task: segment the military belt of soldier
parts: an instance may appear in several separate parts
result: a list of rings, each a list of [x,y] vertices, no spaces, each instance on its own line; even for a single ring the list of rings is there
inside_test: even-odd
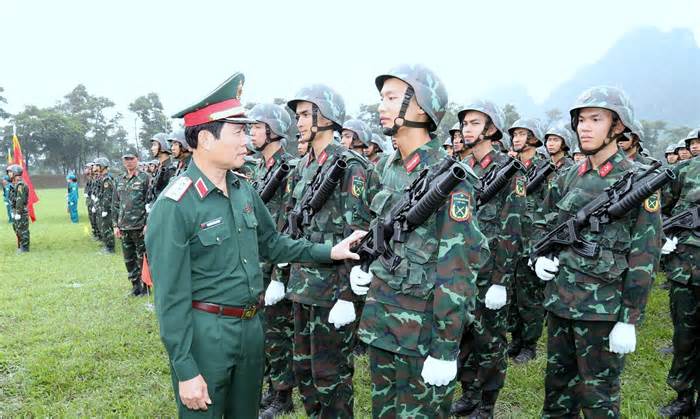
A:
[[[354,359],[366,355],[370,366],[372,417],[452,417],[493,418],[509,364],[526,365],[542,355],[546,360],[543,417],[620,417],[621,376],[627,354],[633,353],[656,271],[667,274],[673,324],[673,360],[666,382],[678,395],[658,411],[664,417],[700,417],[700,351],[700,127],[667,148],[663,164],[649,156],[643,146],[644,130],[625,91],[611,86],[593,86],[574,98],[567,118],[545,126],[539,119],[525,117],[509,122],[500,106],[483,98],[461,107],[446,139],[436,133],[448,109],[448,91],[436,72],[421,64],[401,64],[374,78],[380,100],[375,125],[347,115],[343,95],[325,84],[304,85],[285,105],[261,103],[246,111],[242,98],[245,76],[237,71],[202,99],[173,115],[183,127],[151,137],[150,160],[141,162],[138,150],[128,148],[122,155],[123,172],[117,174],[108,158],[98,158],[84,167],[84,195],[91,235],[109,258],[119,239],[132,297],[152,295],[161,338],[168,356],[175,402],[179,417],[275,418],[295,412],[293,389],[297,389],[304,413],[310,417],[354,418]],[[28,190],[21,165],[9,164],[2,184],[8,219],[16,233],[18,254],[29,252]],[[72,223],[78,223],[78,175],[69,173],[67,180],[67,211]],[[537,342],[546,333],[546,354],[537,354]]]

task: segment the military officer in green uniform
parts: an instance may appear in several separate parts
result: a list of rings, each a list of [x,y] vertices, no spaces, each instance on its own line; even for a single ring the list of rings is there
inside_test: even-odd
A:
[[[323,263],[295,263],[291,268],[286,297],[293,302],[294,322],[294,369],[307,415],[314,417],[353,417],[353,392],[352,379],[354,371],[353,353],[356,318],[353,295],[348,280],[348,270],[342,265]],[[367,173],[366,161],[334,140],[334,133],[340,132],[345,118],[345,105],[341,96],[333,89],[323,84],[315,84],[301,88],[287,105],[295,113],[301,142],[309,142],[309,151],[299,162],[290,176],[289,190],[291,197],[290,207],[294,207],[301,199],[318,173],[324,172],[342,158],[347,165],[337,186],[303,232],[303,236],[316,243],[334,242],[345,235],[348,228],[367,228],[364,195]]]
[[[700,391],[700,238],[697,231],[681,230],[666,238],[662,251],[665,256],[665,270],[670,283],[670,308],[674,328],[673,343],[673,359],[666,383],[677,393],[676,399],[660,409],[660,414],[665,417],[687,417],[700,418],[700,402],[696,401],[696,396]],[[689,133],[685,140],[686,146],[693,154],[693,158],[681,162],[672,167],[677,176],[668,189],[668,202],[664,202],[665,211],[667,206],[672,209],[669,215],[674,216],[700,206],[700,128],[696,128]]]
[[[598,244],[601,248],[597,258],[580,256],[569,247],[564,247],[550,257],[538,257],[533,265],[537,274],[546,284],[544,306],[548,312],[547,329],[547,363],[543,417],[577,417],[582,410],[585,417],[602,417],[615,418],[620,416],[620,376],[624,363],[624,355],[634,351],[636,346],[636,324],[640,321],[652,283],[652,274],[660,256],[661,225],[659,192],[621,218],[599,226],[598,233],[585,226],[579,233],[582,239]],[[577,134],[579,146],[587,158],[558,177],[547,196],[545,207],[554,214],[553,225],[563,223],[630,170],[639,171],[647,168],[629,160],[617,145],[617,139],[633,126],[633,111],[626,95],[618,88],[601,86],[588,89],[581,94],[570,111],[572,127]]]
[[[100,237],[103,243],[102,253],[113,254],[115,245],[114,232],[112,220],[112,208],[114,193],[114,180],[109,171],[109,159],[102,157],[95,160],[95,163],[99,171],[98,186],[96,195],[97,199],[95,206],[96,210],[96,219],[99,227]]]
[[[393,274],[378,261],[372,264],[368,274],[355,266],[351,272],[351,285],[356,294],[366,294],[366,301],[359,328],[358,335],[368,346],[372,384],[372,410],[374,418],[413,417],[447,417],[454,393],[458,365],[457,361],[462,330],[471,323],[476,294],[476,273],[489,254],[486,239],[479,231],[474,213],[474,183],[478,180],[470,168],[463,166],[467,179],[456,187],[447,202],[421,226],[406,235],[405,240],[391,242],[394,251],[402,260]],[[448,100],[445,86],[435,73],[421,65],[401,65],[376,78],[375,83],[382,97],[379,107],[380,121],[385,134],[393,137],[398,149],[387,158],[380,161],[375,171],[381,190],[374,194],[371,204],[371,212],[384,217],[405,193],[405,189],[425,169],[433,169],[448,158],[435,132],[445,113]]]
[[[17,164],[8,165],[6,172],[10,179],[12,187],[9,199],[10,208],[13,221],[12,225],[16,235],[17,241],[17,253],[24,253],[29,252],[30,242],[28,207],[29,190],[22,177],[23,170],[21,166]]]
[[[261,418],[270,418],[293,411],[292,390],[296,384],[293,372],[293,318],[291,301],[284,299],[284,289],[289,273],[289,264],[278,268],[275,264],[264,262],[262,266],[263,282],[265,289],[265,349],[268,374],[268,391],[263,399]],[[248,115],[250,119],[256,121],[250,126],[251,144],[261,156],[258,167],[254,170],[255,178],[250,179],[256,190],[261,191],[283,164],[289,165],[293,157],[286,152],[283,146],[291,125],[291,118],[286,109],[279,105],[262,103],[254,106]],[[285,201],[286,181],[283,181],[266,204],[279,231],[285,222]]]
[[[242,166],[246,152],[246,124],[253,122],[245,117],[239,100],[245,76],[236,73],[203,100],[174,116],[184,118],[187,143],[193,149],[193,159],[185,172],[168,186],[155,203],[147,221],[146,246],[154,283],[156,311],[160,327],[160,334],[169,357],[174,391],[180,417],[226,417],[246,419],[257,418],[259,408],[264,362],[264,336],[262,322],[258,313],[262,301],[263,285],[260,259],[274,262],[305,261],[327,262],[356,256],[349,251],[349,245],[363,234],[354,234],[334,247],[330,243],[314,244],[304,240],[294,240],[277,232],[274,221],[251,184],[232,171]]]
[[[508,296],[513,294],[512,287],[515,263],[523,248],[521,217],[525,207],[525,173],[519,170],[508,183],[490,201],[481,203],[475,214],[480,229],[488,241],[493,257],[479,269],[476,281],[478,291],[474,314],[474,322],[464,330],[460,345],[459,369],[458,376],[462,389],[462,397],[452,405],[451,414],[457,416],[492,417],[498,396],[505,383],[507,364],[507,349]],[[478,100],[460,110],[457,115],[462,130],[461,135],[464,145],[459,157],[484,181],[487,174],[509,163],[510,158],[494,148],[494,144],[499,143],[505,135],[504,117],[499,107],[489,100]]]
[[[124,260],[128,274],[128,278],[132,285],[131,295],[135,296],[146,295],[147,290],[141,279],[141,271],[145,249],[143,229],[146,223],[146,201],[149,185],[148,175],[138,169],[138,156],[133,150],[129,150],[121,157],[126,172],[115,180],[115,189],[112,209],[114,236],[121,239]]]

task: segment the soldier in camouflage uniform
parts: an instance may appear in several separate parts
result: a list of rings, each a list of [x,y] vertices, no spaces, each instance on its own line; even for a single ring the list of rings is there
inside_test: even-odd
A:
[[[465,329],[461,341],[459,378],[462,388],[462,397],[453,404],[451,412],[455,416],[491,417],[500,389],[504,386],[507,364],[506,347],[507,343],[508,295],[512,294],[513,270],[517,257],[522,251],[522,237],[521,215],[525,207],[525,173],[516,173],[511,181],[490,201],[479,208],[476,214],[476,218],[494,256],[479,269],[477,280],[478,292],[473,324]],[[479,100],[461,109],[458,114],[458,119],[461,123],[464,148],[461,153],[462,160],[481,178],[507,162],[509,157],[494,149],[493,145],[504,136],[504,118],[500,109],[491,101]]]
[[[555,166],[556,170],[548,179],[549,183],[553,179],[555,175],[563,172],[575,163],[570,156],[571,146],[574,141],[574,134],[571,130],[569,121],[562,120],[554,123],[546,130],[544,136],[546,148],[552,162]]]
[[[677,145],[675,150],[677,155],[678,155],[678,162],[690,159],[692,155],[689,150],[687,145],[685,139],[679,141]]]
[[[381,138],[378,134],[372,133],[368,147],[364,151],[364,155],[372,164],[376,164],[384,153],[384,143]]]
[[[99,226],[98,222],[96,205],[97,203],[97,192],[99,185],[97,180],[98,176],[98,169],[94,162],[87,163],[86,176],[87,181],[85,189],[85,200],[87,208],[88,216],[91,227],[92,238],[97,241],[100,240]]]
[[[513,357],[516,364],[527,363],[536,357],[536,345],[542,333],[545,313],[542,305],[543,299],[544,285],[528,266],[528,256],[530,247],[543,235],[543,230],[537,223],[543,213],[540,211],[547,189],[546,183],[526,196],[526,207],[521,216],[524,251],[517,260],[513,289],[513,299],[509,313],[509,329],[511,333],[512,339],[508,349],[508,355]],[[542,146],[544,134],[538,120],[530,118],[521,118],[513,123],[509,130],[513,145],[513,149],[516,153],[528,172],[528,178],[543,165],[548,165],[549,161],[541,154],[537,152],[537,147]]]
[[[634,120],[630,132],[626,132],[623,136],[618,139],[618,147],[623,150],[629,159],[645,165],[651,165],[657,161],[649,156],[644,149],[642,140],[644,133],[642,124],[638,120]]]
[[[156,200],[175,174],[176,169],[171,160],[171,152],[168,143],[169,134],[159,133],[153,136],[151,140],[151,146],[150,150],[153,157],[157,159],[158,164],[147,194],[147,204],[146,209],[148,213]],[[184,138],[184,130],[182,135]]]
[[[421,226],[406,235],[405,241],[389,243],[393,250],[402,260],[393,274],[379,261],[372,263],[369,274],[356,267],[351,272],[351,283],[355,294],[366,294],[366,301],[360,324],[358,335],[368,346],[372,387],[372,409],[374,418],[411,417],[447,417],[454,393],[460,339],[463,329],[471,323],[476,291],[476,271],[488,256],[488,247],[473,215],[475,198],[473,185],[478,179],[466,165],[467,179],[455,188],[449,200]],[[448,158],[435,132],[445,113],[448,99],[444,84],[430,69],[420,65],[401,65],[378,77],[375,83],[382,97],[379,107],[380,121],[385,135],[391,135],[399,149],[379,162],[374,172],[381,190],[373,194],[371,209],[374,214],[384,217],[405,193],[405,189],[425,169],[433,169]]]
[[[660,204],[658,192],[621,218],[600,226],[600,233],[593,233],[588,226],[580,231],[581,238],[598,244],[601,248],[598,258],[582,257],[566,246],[550,257],[538,257],[534,265],[537,275],[546,283],[544,307],[548,312],[548,349],[543,417],[577,417],[581,409],[586,417],[619,417],[620,377],[624,363],[624,354],[634,351],[636,344],[635,326],[643,313],[652,281],[652,272],[659,259],[661,231]],[[633,111],[625,93],[614,87],[594,87],[582,93],[570,111],[572,127],[577,134],[579,146],[588,157],[558,177],[547,197],[545,205],[554,215],[553,221],[557,224],[565,221],[630,170],[640,171],[643,167],[630,160],[618,149],[616,140],[632,127]]]
[[[312,417],[351,417],[353,413],[353,390],[352,379],[354,367],[352,354],[356,315],[346,269],[340,265],[311,263],[292,264],[286,297],[293,302],[294,320],[294,367],[306,413]],[[348,166],[339,185],[302,234],[313,243],[334,242],[351,228],[367,228],[366,222],[360,217],[365,207],[363,200],[366,177],[365,162],[334,141],[333,133],[341,130],[345,115],[345,106],[342,97],[327,85],[315,84],[301,89],[288,105],[296,115],[301,142],[309,142],[309,151],[300,161],[289,177],[292,208],[302,197],[319,168],[334,163],[338,157],[346,159]]]
[[[262,263],[263,283],[266,288],[265,303],[265,350],[268,375],[268,392],[263,399],[261,405],[264,410],[260,416],[267,419],[293,411],[292,390],[296,384],[293,369],[293,344],[294,328],[291,301],[284,299],[284,285],[287,281],[289,270],[288,264],[279,268],[268,262]],[[282,164],[288,164],[292,158],[285,150],[283,146],[291,125],[291,118],[285,108],[272,104],[256,104],[247,116],[256,122],[250,128],[252,145],[261,155],[259,166],[255,169],[256,177],[250,180],[257,190],[261,189]],[[285,198],[286,182],[283,182],[266,205],[278,229],[283,226],[285,219]]]
[[[103,244],[102,253],[113,254],[115,243],[112,219],[112,208],[114,193],[114,180],[109,171],[109,162],[107,158],[103,157],[96,159],[95,163],[98,170],[99,176],[97,179],[96,197],[95,210],[99,233]]]
[[[7,215],[9,224],[12,224],[13,220],[11,208],[10,204],[9,199],[11,193],[12,185],[11,180],[9,175],[3,175],[2,180],[3,196],[3,200],[6,207]]]
[[[666,161],[668,165],[672,165],[676,164],[678,160],[678,156],[676,152],[676,144],[670,144],[670,145],[666,147],[665,154]]]
[[[697,231],[680,231],[675,237],[667,237],[662,253],[669,253],[665,259],[667,276],[671,282],[670,297],[670,308],[674,327],[673,346],[673,359],[667,380],[668,385],[677,392],[677,398],[659,410],[662,416],[669,417],[691,416],[700,419],[700,403],[694,400],[700,391],[700,238]],[[671,184],[668,204],[664,202],[664,207],[668,206],[672,208],[671,217],[700,205],[700,148],[700,129],[693,129],[684,141],[694,157],[679,163],[673,169],[677,177]]]
[[[174,164],[174,172],[173,176],[178,176],[186,170],[192,158],[192,152],[185,138],[185,133],[184,129],[178,129],[168,134],[168,142],[170,146],[170,150]]]
[[[12,225],[16,235],[17,241],[17,253],[24,253],[29,252],[30,242],[28,206],[29,190],[22,177],[23,170],[21,166],[16,164],[8,165],[6,172],[13,186],[10,195],[9,200],[13,221]]]
[[[132,149],[121,157],[126,170],[124,174],[115,179],[115,188],[112,211],[114,236],[121,239],[124,260],[128,274],[128,278],[132,285],[131,295],[136,296],[145,295],[149,292],[141,279],[141,270],[145,253],[144,234],[144,229],[146,222],[146,199],[149,187],[148,175],[138,169],[138,156]]]

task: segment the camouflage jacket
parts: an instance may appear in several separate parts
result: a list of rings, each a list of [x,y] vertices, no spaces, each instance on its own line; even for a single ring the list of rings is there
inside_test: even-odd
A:
[[[683,161],[673,166],[673,170],[676,175],[676,179],[670,183],[668,190],[668,196],[669,202],[663,204],[670,208],[670,216],[674,216],[686,210],[694,207],[700,205],[700,157],[696,157]],[[700,248],[700,239],[689,231],[685,231],[677,235],[679,243]]]
[[[256,179],[258,176],[258,171],[262,163],[262,159],[257,157],[257,154],[256,157],[250,156],[245,156],[245,160],[243,165],[237,171],[242,174],[250,180]]]
[[[446,203],[420,227],[406,235],[404,243],[391,242],[392,250],[403,259],[393,275],[378,260],[369,267],[374,276],[367,295],[364,310],[357,335],[368,344],[392,352],[410,356],[423,357],[429,355],[437,359],[456,360],[463,329],[471,323],[477,293],[476,278],[479,268],[489,256],[487,239],[480,231],[473,215],[475,199],[473,186],[478,177],[465,165],[468,179],[457,186]],[[384,167],[378,169],[381,174],[381,189],[373,198],[371,208],[374,214],[386,215],[405,193],[405,189],[426,168],[433,168],[447,157],[439,140],[433,139],[402,160],[399,150],[382,163]]]
[[[152,182],[149,182],[149,188],[147,193],[146,202],[150,204],[154,202],[160,194],[166,187],[175,175],[176,167],[170,159],[160,162],[153,177]]]
[[[134,176],[128,177],[127,172],[116,179],[112,213],[113,217],[113,226],[123,230],[140,230],[146,225],[146,199],[149,187],[149,182],[148,175],[142,172],[137,172]]]
[[[114,191],[114,182],[113,177],[109,174],[101,175],[95,180],[94,194],[96,198],[95,204],[96,212],[99,216],[103,212],[111,214]]]
[[[547,183],[545,182],[535,192],[526,195],[526,207],[522,214],[522,229],[524,241],[524,252],[522,256],[528,254],[532,245],[544,235],[544,230],[541,226],[541,220],[544,216],[541,210],[547,191]],[[547,165],[551,161],[538,153],[536,153],[532,159],[525,161],[521,160],[529,174],[539,169],[541,165]]]
[[[359,228],[366,230],[369,225],[361,218],[365,204],[363,200],[366,177],[366,169],[361,161],[357,159],[339,144],[331,143],[316,157],[312,148],[299,162],[288,178],[288,186],[290,200],[289,207],[293,208],[301,198],[313,179],[319,165],[330,164],[338,156],[344,156],[347,160],[348,165],[342,180],[329,199],[311,221],[311,225],[305,228],[304,237],[315,243],[335,244],[344,238],[351,230]],[[298,303],[330,307],[339,299],[353,301],[353,295],[349,285],[348,271],[343,264],[329,264],[301,263],[292,265],[287,290],[287,298]]]
[[[655,163],[656,161],[657,160],[647,155],[642,153],[641,151],[637,151],[631,160],[632,160],[638,163],[649,166]]]
[[[628,213],[621,219],[602,225],[600,233],[592,233],[588,227],[579,232],[582,238],[600,245],[600,253],[597,258],[587,258],[579,255],[569,248],[562,249],[557,255],[560,263],[559,271],[555,278],[546,285],[544,306],[549,311],[560,317],[579,320],[602,321],[616,321],[637,324],[644,309],[652,282],[653,272],[660,256],[661,223],[658,193],[646,200],[641,207]],[[629,160],[622,151],[618,151],[596,170],[592,169],[588,159],[582,161],[559,177],[548,194],[545,203],[548,208],[556,208],[557,224],[565,221],[630,170],[640,170],[641,166]]]
[[[13,187],[10,191],[10,195],[9,200],[12,212],[15,214],[26,215],[28,211],[28,203],[29,191],[27,186],[21,178],[20,178],[16,184],[13,184]]]
[[[505,186],[492,200],[481,206],[477,212],[477,218],[480,230],[487,238],[493,257],[482,267],[478,279],[479,288],[493,284],[508,286],[512,283],[512,278],[516,259],[523,251],[522,216],[526,206],[525,173],[519,173],[514,176],[509,185]],[[472,153],[463,161],[472,168],[478,177],[482,178],[490,171],[505,163],[510,157],[493,149],[478,162]]]
[[[261,158],[258,166],[254,171],[256,177],[251,179],[253,186],[256,190],[263,188],[266,182],[283,163],[291,164],[292,156],[286,152],[282,147],[278,151],[265,161]],[[271,199],[267,202],[266,206],[273,218],[279,230],[282,228],[285,220],[286,210],[285,193],[287,189],[287,182],[285,179],[279,187]]]

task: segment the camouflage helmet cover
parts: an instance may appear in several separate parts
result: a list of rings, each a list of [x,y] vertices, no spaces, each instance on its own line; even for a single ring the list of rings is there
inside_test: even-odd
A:
[[[151,142],[157,142],[159,145],[159,152],[168,153],[170,153],[170,149],[168,143],[167,144],[168,136],[166,133],[157,133],[151,138]]]
[[[686,148],[690,149],[690,144],[691,140],[700,138],[700,128],[696,128],[692,130],[691,130],[686,137],[682,140],[684,143]]]
[[[363,145],[368,146],[372,137],[372,133],[370,129],[365,122],[359,119],[351,119],[344,122],[341,129],[351,131],[356,134],[358,138],[362,143]]]
[[[498,132],[494,137],[496,139],[502,139],[504,132],[505,118],[501,109],[493,102],[486,100],[477,100],[466,106],[461,108],[457,115],[460,125],[464,119],[464,115],[469,111],[477,111],[487,115],[491,120]]]
[[[665,150],[665,154],[676,154],[676,151],[677,145],[672,143],[673,144],[668,145]]]
[[[688,147],[686,144],[686,140],[684,139],[682,140],[680,140],[676,145],[675,149],[676,153],[679,149],[683,149],[683,148],[687,149]]]
[[[509,135],[512,139],[515,130],[520,128],[529,130],[532,134],[538,141],[538,146],[543,145],[543,132],[539,120],[535,118],[520,118],[514,122],[508,130]]]
[[[461,126],[460,122],[456,122],[452,127],[448,132],[449,132],[450,138],[451,139],[454,134],[461,131]]]
[[[341,127],[345,118],[345,104],[342,96],[329,86],[322,84],[314,84],[301,88],[293,98],[287,102],[289,108],[295,111],[298,103],[303,101],[310,102],[317,106],[320,113],[327,119]]]
[[[185,133],[184,129],[176,129],[167,135],[167,140],[172,146],[172,142],[176,142],[180,144],[181,148],[186,151],[190,151],[190,148],[187,142],[185,137]]]
[[[615,87],[605,86],[597,86],[585,90],[576,100],[574,104],[570,109],[571,123],[572,129],[576,131],[578,111],[583,108],[602,108],[612,111],[616,113],[627,130],[631,131],[634,127],[634,121],[635,121],[633,108],[629,99],[623,90]]]
[[[107,158],[103,157],[99,157],[94,160],[95,165],[99,166],[103,168],[108,168],[110,165],[109,161]]]
[[[554,121],[549,128],[545,131],[544,138],[546,144],[547,137],[551,135],[555,135],[562,138],[564,141],[565,146],[568,150],[572,150],[572,145],[577,142],[574,139],[574,134],[570,127],[570,123],[566,120]]]
[[[282,106],[274,104],[261,103],[254,106],[249,113],[248,117],[258,122],[265,123],[273,133],[280,137],[286,138],[290,127],[292,123],[289,113]]]
[[[380,92],[385,81],[391,78],[396,78],[402,80],[413,88],[416,101],[421,109],[427,114],[431,122],[430,126],[428,130],[431,132],[435,131],[442,120],[446,112],[448,101],[448,95],[444,84],[441,80],[433,71],[421,64],[402,64],[395,67],[386,73],[376,77],[375,82],[377,88]]]

